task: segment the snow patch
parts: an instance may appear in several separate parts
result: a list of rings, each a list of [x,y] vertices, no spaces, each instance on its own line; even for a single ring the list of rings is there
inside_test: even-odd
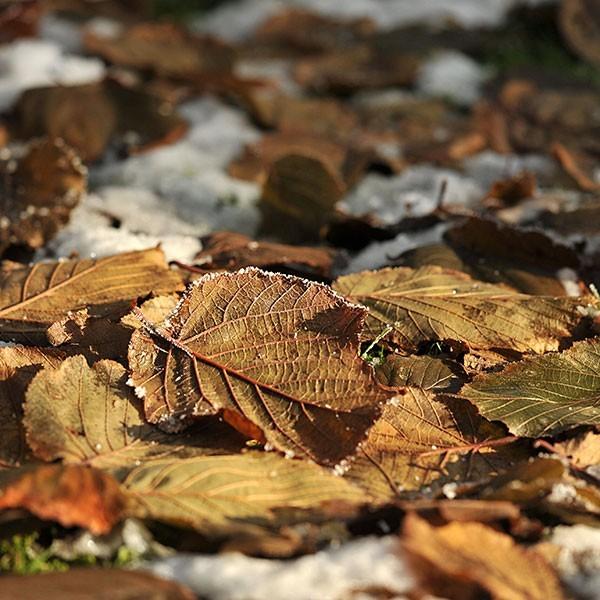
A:
[[[341,600],[350,596],[352,591],[374,587],[388,589],[397,594],[402,594],[413,587],[413,580],[398,553],[398,543],[395,535],[379,538],[370,537],[352,541],[338,547],[331,547],[311,555],[287,561],[252,558],[236,553],[229,553],[216,556],[204,555],[180,555],[159,560],[145,565],[158,575],[180,581],[191,587],[198,595],[216,600],[262,600],[266,598],[284,598],[288,600],[308,600],[318,598],[325,600]]]
[[[104,64],[97,58],[85,58],[64,53],[60,45],[52,41],[35,39],[37,40],[20,40],[0,48],[0,111],[5,111],[9,109],[23,91],[41,86],[58,85],[81,85],[95,82],[104,78],[105,70]]]

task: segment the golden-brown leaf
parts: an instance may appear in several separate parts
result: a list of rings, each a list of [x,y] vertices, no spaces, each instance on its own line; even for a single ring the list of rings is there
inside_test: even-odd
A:
[[[29,453],[25,439],[25,432],[22,422],[25,391],[35,374],[42,366],[57,367],[64,355],[58,350],[19,346],[0,348],[0,467],[16,466],[22,463]]]
[[[246,434],[266,441],[278,449],[334,465],[353,451],[378,414],[380,404],[390,395],[377,385],[368,366],[358,357],[358,335],[362,327],[365,310],[348,303],[325,286],[294,277],[271,274],[250,268],[234,273],[221,273],[203,277],[192,284],[176,309],[160,326],[151,328],[152,333],[140,330],[133,333],[129,356],[132,382],[143,397],[147,419],[170,431],[183,429],[195,417],[223,412],[226,420]]]
[[[292,511],[318,511],[325,503],[340,502],[359,505],[367,500],[366,494],[349,482],[308,461],[290,460],[273,453],[249,452],[234,455],[202,456],[185,459],[163,459],[150,462],[134,468],[121,483],[129,500],[128,514],[190,527],[206,533],[216,533],[261,525],[278,524],[278,511],[286,509],[288,516],[282,518],[289,524],[294,521]],[[305,514],[299,521],[307,519]]]
[[[412,513],[405,518],[402,542],[403,548],[412,564],[416,576],[427,590],[453,600],[475,600],[489,594],[494,600],[562,600],[564,597],[557,574],[543,556],[534,550],[518,546],[509,536],[480,523],[457,522],[435,528]]]
[[[221,440],[202,429],[188,434],[175,436],[167,434],[145,422],[140,401],[134,397],[132,389],[126,385],[126,372],[123,366],[111,360],[102,360],[89,367],[83,356],[75,356],[65,360],[58,368],[47,368],[37,374],[27,390],[24,421],[29,445],[36,457],[48,461],[59,459],[66,463],[83,463],[119,474],[142,461],[168,456],[180,456],[238,450],[244,446],[243,437],[234,435],[223,435],[223,428],[212,422],[212,428],[223,436]],[[208,446],[212,442],[215,448]]]
[[[408,388],[404,394],[395,397],[385,407],[382,415],[369,432],[367,439],[362,443],[350,464],[346,477],[379,498],[389,498],[406,491],[418,490],[424,486],[458,480],[465,481],[488,475],[511,463],[511,452],[484,448],[472,453],[477,443],[502,438],[503,431],[479,417],[474,409],[466,403],[449,398],[436,397],[433,393],[417,388]]]
[[[151,249],[143,251],[127,253],[99,259],[65,260],[54,262],[42,262],[27,266],[0,271],[0,337],[7,339],[42,344],[47,343],[46,330],[52,323],[61,319],[70,311],[88,308],[91,316],[101,316],[125,310],[134,298],[151,293],[169,293],[182,288],[181,278],[176,272],[169,270],[161,249]]]
[[[520,294],[503,287],[477,281],[463,273],[432,266],[427,266],[415,270],[408,268],[389,268],[358,273],[342,277],[336,281],[333,288],[351,300],[363,304],[369,308],[365,334],[372,339],[391,328],[388,338],[403,349],[413,351],[432,341],[456,340],[466,343],[471,350],[484,350],[530,352],[541,353],[558,349],[561,343],[569,340],[582,320],[577,308],[583,300],[575,298],[550,298]]]

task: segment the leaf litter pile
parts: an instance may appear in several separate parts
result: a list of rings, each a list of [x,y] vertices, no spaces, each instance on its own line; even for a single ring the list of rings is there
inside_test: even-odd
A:
[[[316,2],[277,8],[248,0],[193,18],[167,3],[30,0],[0,4],[0,202],[0,570],[0,597],[104,598],[118,590],[124,598],[328,598],[600,598],[600,86],[600,16],[595,3],[577,0],[477,13],[468,0],[437,10],[424,1],[422,22],[401,2],[364,16],[320,12]],[[191,585],[192,589],[119,566],[149,568]],[[304,567],[320,581],[309,583],[297,575]]]

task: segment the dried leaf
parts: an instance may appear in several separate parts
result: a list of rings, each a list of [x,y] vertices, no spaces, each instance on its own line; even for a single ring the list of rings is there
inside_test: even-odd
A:
[[[241,437],[227,448],[227,436],[212,451],[206,446],[215,436],[207,436],[205,432],[187,435],[172,436],[145,422],[140,401],[133,397],[133,391],[126,384],[126,371],[120,364],[109,360],[102,360],[89,367],[83,356],[75,356],[65,360],[60,367],[39,372],[27,389],[24,422],[27,433],[27,441],[35,456],[46,461],[61,460],[66,463],[83,463],[102,469],[120,472],[141,461],[168,456],[172,457],[231,450],[244,447]]]
[[[37,467],[16,469],[0,471],[0,510],[15,508],[25,509],[42,519],[56,521],[66,527],[78,526],[86,528],[93,533],[99,535],[108,533],[123,516],[125,507],[125,498],[117,482],[109,475],[91,468],[73,465],[42,465]]]
[[[176,77],[193,77],[204,72],[230,71],[233,63],[233,51],[226,43],[209,36],[202,36],[191,33],[184,28],[170,23],[148,23],[137,24],[113,35],[101,35],[96,31],[88,31],[84,37],[84,43],[88,52],[100,55],[106,60],[117,65],[151,71],[158,75]]]
[[[557,574],[543,556],[532,549],[526,549],[517,545],[509,536],[480,523],[458,522],[435,528],[412,513],[406,517],[403,529],[402,546],[411,562],[416,575],[424,587],[432,593],[442,593],[444,597],[459,600],[477,599],[487,595],[496,600],[560,600],[564,598]]]
[[[512,177],[494,182],[484,201],[486,206],[493,208],[499,208],[507,206],[511,206],[531,197],[535,194],[537,184],[535,175],[530,172],[524,171]]]
[[[42,140],[31,143],[23,156],[16,158],[9,153],[3,155],[0,161],[0,204],[1,208],[0,225],[0,254],[11,245],[21,245],[34,249],[40,248],[53,237],[68,221],[70,213],[79,201],[86,188],[86,171],[82,166],[78,156],[60,140]]]
[[[388,387],[411,387],[420,388],[426,391],[447,392],[458,391],[467,376],[459,364],[450,360],[425,356],[403,356],[395,354],[389,354],[381,365],[376,368],[376,376],[379,382]]]
[[[146,572],[91,568],[77,568],[62,572],[46,573],[24,577],[20,575],[4,575],[2,579],[2,592],[5,598],[17,598],[21,600],[38,600],[42,597],[46,600],[137,600],[143,598],[154,600],[194,600],[198,597],[186,587],[173,581],[168,581]]]
[[[596,66],[600,66],[600,11],[597,3],[592,0],[563,0],[560,5],[560,15],[559,22],[563,35],[571,48],[580,56]]]
[[[0,334],[4,339],[19,340],[29,343],[46,343],[46,331],[48,327],[65,316],[68,312],[88,308],[91,316],[103,316],[125,310],[133,299],[151,292],[160,293],[172,292],[182,288],[180,275],[168,269],[161,249],[151,249],[143,251],[127,253],[99,259],[65,260],[54,262],[41,262],[34,265],[0,271]]]
[[[56,350],[19,346],[0,348],[0,467],[16,466],[23,463],[29,453],[25,438],[25,431],[22,424],[23,410],[22,406],[25,395],[25,391],[37,371],[43,366],[55,367],[59,365],[63,357],[62,353]]]
[[[541,353],[558,349],[561,343],[570,339],[582,318],[577,309],[582,299],[570,298],[551,298],[518,294],[506,288],[473,280],[466,274],[433,266],[427,266],[415,270],[407,268],[390,268],[353,274],[339,278],[334,285],[335,289],[351,300],[365,305],[369,309],[364,336],[373,340],[391,328],[388,338],[403,349],[414,351],[432,341],[456,340],[468,344],[471,350],[482,350],[529,352]]]
[[[21,138],[44,135],[61,138],[78,151],[84,161],[93,161],[101,158],[111,141],[119,142],[119,135],[123,139],[131,152],[138,152],[175,141],[187,131],[187,124],[175,111],[171,104],[148,92],[141,86],[125,86],[111,79],[101,83],[66,87],[57,86],[29,89],[21,97],[16,108],[19,121],[18,128]]]
[[[600,433],[593,431],[588,431],[583,434],[563,442],[556,443],[554,446],[568,458],[572,464],[579,468],[596,467],[600,464]]]
[[[438,397],[419,388],[408,388],[405,393],[394,398],[386,406],[381,417],[372,428],[351,462],[347,477],[365,489],[374,496],[382,499],[394,497],[398,493],[420,489],[424,486],[456,480],[464,481],[492,473],[511,461],[510,454],[494,451],[488,448],[470,455],[478,443],[499,439],[504,435],[503,430],[486,422],[466,403]]]
[[[224,273],[201,277],[191,286],[177,308],[160,326],[153,328],[155,336],[139,329],[133,334],[129,355],[132,382],[143,396],[148,420],[168,430],[181,430],[195,417],[223,412],[227,421],[247,435],[265,439],[277,449],[306,456],[327,464],[335,464],[353,451],[378,413],[378,406],[388,395],[375,383],[369,368],[358,356],[358,337],[364,316],[364,310],[349,304],[326,287],[294,277],[270,274],[250,268],[231,274]]]
[[[345,185],[334,171],[327,164],[309,156],[295,155],[288,155],[276,161],[271,168],[266,182],[263,188],[260,206],[263,218],[262,229],[266,232],[275,231],[278,236],[297,242],[303,239],[318,240],[322,229],[332,218],[337,201],[341,198],[345,190]]]
[[[28,37],[34,37],[37,33],[39,20],[42,15],[42,6],[40,0],[21,0],[18,2],[11,2],[3,3],[0,7],[0,43],[5,44],[19,38]]]
[[[529,359],[509,365],[500,372],[480,375],[462,389],[460,396],[467,399],[477,406],[482,415],[491,420],[503,421],[512,433],[522,436],[537,437],[551,435],[582,424],[600,424],[600,373],[598,368],[600,357],[600,339],[592,339],[577,343],[563,352]]]
[[[294,520],[289,511],[318,511],[324,503],[339,502],[359,504],[366,500],[365,494],[343,479],[313,464],[303,461],[289,460],[272,453],[249,452],[244,454],[158,460],[134,468],[122,483],[129,500],[128,514],[194,528],[205,533],[217,534],[237,529],[275,524],[278,520],[278,509],[287,509],[288,517],[283,517],[288,524]],[[308,520],[305,512],[300,520]]]
[[[202,250],[194,259],[195,264],[206,270],[234,270],[250,266],[260,267],[270,270],[278,271],[284,269],[291,271],[311,273],[326,278],[331,278],[333,266],[338,255],[332,250],[327,248],[286,245],[269,242],[257,242],[242,234],[226,231],[211,234],[202,239]]]

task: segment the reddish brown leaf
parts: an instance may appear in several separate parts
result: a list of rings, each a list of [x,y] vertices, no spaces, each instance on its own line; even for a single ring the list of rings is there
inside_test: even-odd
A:
[[[348,303],[324,286],[293,277],[270,274],[251,268],[235,273],[206,276],[193,283],[182,301],[162,325],[150,327],[150,333],[138,329],[133,335],[129,353],[132,382],[143,397],[148,420],[170,430],[181,430],[195,417],[229,410],[260,429],[269,443],[281,450],[310,457],[325,464],[336,464],[354,450],[379,411],[379,404],[389,395],[376,385],[369,369],[358,356],[358,336],[366,311]],[[239,425],[247,433],[251,426]]]
[[[90,468],[78,466],[45,465],[36,467],[0,471],[0,510],[12,508],[25,509],[42,519],[56,521],[65,527],[80,526],[88,529],[93,533],[99,535],[108,533],[122,517],[126,501],[118,483],[110,476],[100,471]]]
[[[571,48],[584,59],[590,62],[596,66],[600,66],[600,9],[597,2],[593,0],[561,0],[559,24],[566,40]]]

